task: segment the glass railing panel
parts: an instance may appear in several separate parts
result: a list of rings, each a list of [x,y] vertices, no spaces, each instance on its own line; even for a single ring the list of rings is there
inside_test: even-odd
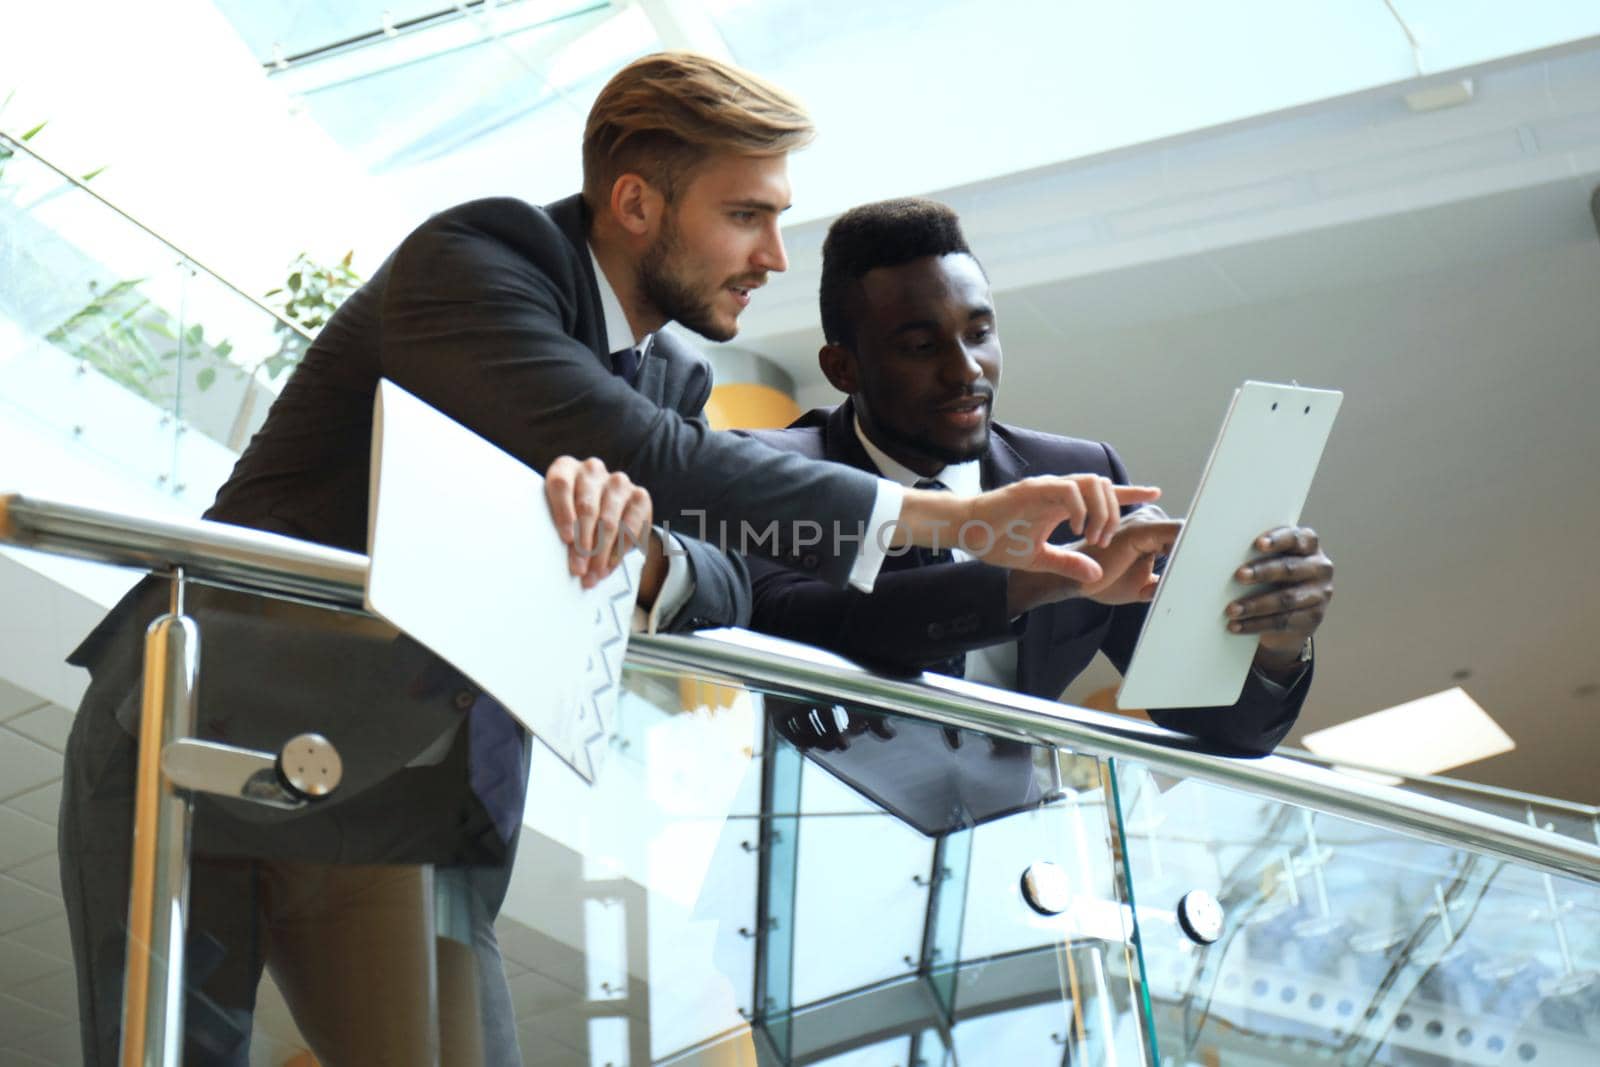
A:
[[[1459,847],[1430,843],[1197,780],[1173,780],[1131,761],[1115,760],[1115,807],[1160,1055],[1164,1063],[1273,1063],[1302,1057],[1351,1064],[1589,1063],[1600,1057],[1600,892],[1595,886],[1539,873]],[[1184,908],[1197,890],[1217,900],[1225,917],[1217,941],[1204,944],[1204,915]]]
[[[1143,1034],[1104,807],[1097,759],[859,708],[766,698],[767,713],[778,725],[777,752],[789,749],[789,716],[838,715],[846,749],[814,745],[805,752],[794,912],[767,914],[769,958],[793,958],[789,997],[768,998],[766,1028],[777,1053],[798,1062],[868,1062],[894,1048],[927,1063],[992,1062],[1060,1064],[1067,1055],[1143,1063]],[[1057,914],[1032,911],[1022,892],[1023,874],[1040,861],[1051,863],[1068,881]]]
[[[1108,834],[1102,759],[1033,747],[1044,798],[1040,805],[973,828],[965,912],[954,986],[955,1015],[954,1048],[960,1060],[983,1059],[983,1049],[1004,1050],[1008,1063],[1066,1062],[1144,1063],[1145,1023],[1138,995],[1137,961],[1129,949],[1126,910],[1119,902],[1120,872]],[[1025,874],[1042,862],[1058,877],[1064,912],[1047,916],[1031,908],[1019,888]]]
[[[1068,1056],[1147,1063],[1105,813],[1096,761],[1076,759],[1066,775],[1054,751],[855,708],[844,710],[846,750],[799,744],[787,717],[835,708],[690,677],[630,670],[608,762],[592,787],[538,752],[517,869],[500,923],[524,1051],[560,1049],[582,1063],[601,1053],[595,1019],[626,1033],[634,1063],[757,1063],[986,1062],[1058,1065]],[[1073,896],[1062,915],[1030,911],[1019,887],[1023,871],[1045,858],[1074,871]],[[923,757],[940,751],[949,758],[928,768]]]
[[[873,986],[913,971],[922,949],[935,841],[850,787],[813,761],[804,761],[794,915],[793,1004],[810,1004],[853,989]],[[840,952],[840,945],[870,945],[871,952]],[[857,748],[873,743],[865,738],[855,741]]]
[[[609,1044],[625,1044],[634,1062],[658,1062],[703,1050],[751,1048],[757,936],[756,917],[764,820],[761,816],[761,722],[752,695],[699,680],[634,672],[617,707],[611,752],[592,787],[537,745],[516,873],[499,923],[515,973],[511,983],[522,1046],[531,1063],[539,1050],[563,1049],[586,1058],[601,1054]]]
[[[6,455],[29,459],[5,464],[7,488],[56,491],[113,476],[132,486],[148,487],[190,513],[203,509],[264,414],[283,372],[303,350],[303,333],[216,277],[14,141],[0,137],[0,402],[7,414]]]

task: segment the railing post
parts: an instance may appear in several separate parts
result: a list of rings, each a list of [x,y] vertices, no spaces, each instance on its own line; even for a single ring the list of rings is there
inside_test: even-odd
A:
[[[183,1047],[184,957],[189,880],[191,802],[162,772],[162,751],[169,742],[191,735],[195,727],[200,635],[194,621],[183,613],[184,577],[181,569],[173,572],[171,612],[154,620],[147,631],[138,754],[120,1060],[121,1067],[180,1067]]]
[[[794,925],[798,863],[798,839],[801,827],[801,785],[804,759],[800,751],[778,733],[769,714],[764,716],[762,761],[762,799],[756,849],[758,856],[758,889],[755,939],[754,998],[751,1014],[753,1024],[764,1033],[779,1066],[788,1067],[793,1057],[793,959],[795,946]]]

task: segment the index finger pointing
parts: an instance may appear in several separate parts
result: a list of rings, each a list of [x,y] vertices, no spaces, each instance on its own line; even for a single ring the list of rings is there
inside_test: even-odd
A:
[[[1117,502],[1121,505],[1128,505],[1150,503],[1159,499],[1161,495],[1160,487],[1148,486],[1116,485],[1113,490]]]

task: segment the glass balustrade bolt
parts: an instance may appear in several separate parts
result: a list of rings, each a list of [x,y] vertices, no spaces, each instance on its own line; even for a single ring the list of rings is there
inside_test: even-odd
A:
[[[1206,891],[1198,889],[1185,894],[1179,901],[1176,911],[1178,922],[1185,935],[1197,944],[1210,945],[1220,939],[1225,927],[1225,912],[1216,898]]]
[[[1071,885],[1066,873],[1059,865],[1046,861],[1037,861],[1029,866],[1022,874],[1020,882],[1022,894],[1028,906],[1041,915],[1056,916],[1067,910],[1071,902]]]

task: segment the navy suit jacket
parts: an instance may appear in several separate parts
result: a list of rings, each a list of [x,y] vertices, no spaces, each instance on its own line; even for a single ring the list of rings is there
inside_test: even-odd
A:
[[[952,656],[1011,640],[1018,640],[1017,691],[1053,701],[1101,650],[1122,671],[1130,659],[1148,607],[1140,604],[1111,607],[1078,597],[1040,607],[1013,621],[1006,610],[1008,578],[1004,570],[974,561],[919,567],[910,553],[888,558],[871,595],[831,588],[800,573],[766,561],[750,560],[754,594],[752,628],[836,651],[878,668],[918,672]],[[1233,709],[1152,709],[1156,723],[1197,737],[1222,750],[1239,754],[1265,754],[1279,743],[1292,727],[1310,683],[1310,667],[1280,699],[1253,672]],[[1096,473],[1127,484],[1127,469],[1108,444],[1019,429],[996,422],[980,466],[985,491],[1032,476]],[[853,406],[849,400],[831,410],[815,409],[784,430],[750,431],[750,435],[775,447],[877,472],[855,432]],[[1072,533],[1063,526],[1051,540],[1070,541]]]

